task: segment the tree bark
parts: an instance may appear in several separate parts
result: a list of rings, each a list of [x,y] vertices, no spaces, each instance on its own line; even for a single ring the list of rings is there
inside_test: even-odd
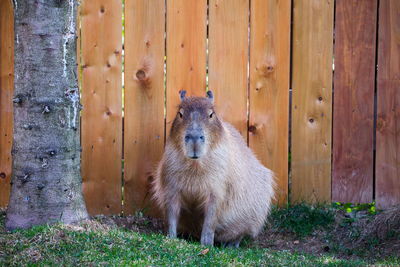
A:
[[[26,228],[36,225],[59,222],[66,223],[76,222],[87,217],[87,213],[82,193],[82,181],[80,173],[80,162],[79,115],[80,109],[76,67],[76,20],[77,0],[13,0],[15,19],[15,68],[14,119],[13,168],[10,202],[7,210],[6,229]]]

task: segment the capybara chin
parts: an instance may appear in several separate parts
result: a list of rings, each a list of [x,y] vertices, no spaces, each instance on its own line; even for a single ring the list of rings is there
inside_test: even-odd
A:
[[[238,247],[241,240],[246,235],[255,237],[262,229],[268,214],[274,194],[274,185],[273,172],[262,165],[248,147],[237,130],[229,124],[221,120],[215,112],[213,102],[213,95],[211,91],[207,91],[207,97],[185,97],[186,91],[180,91],[181,102],[176,117],[173,122],[163,157],[158,166],[152,189],[154,198],[163,212],[168,224],[168,231],[169,237],[176,238],[178,232],[189,234],[198,237],[203,245],[213,245],[214,240],[228,246]]]

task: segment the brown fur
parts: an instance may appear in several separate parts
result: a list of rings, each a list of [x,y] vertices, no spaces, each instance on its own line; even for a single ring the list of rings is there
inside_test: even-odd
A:
[[[173,123],[170,135],[166,143],[165,152],[161,161],[158,166],[153,185],[153,192],[154,198],[169,221],[170,227],[170,236],[175,237],[174,230],[174,216],[177,216],[177,224],[179,232],[185,232],[201,238],[202,243],[212,245],[214,240],[221,242],[235,242],[236,247],[243,236],[248,235],[254,237],[259,233],[263,226],[269,211],[274,192],[273,173],[262,165],[248,147],[237,130],[229,124],[219,119],[215,114],[210,119],[210,112],[214,112],[213,103],[206,98],[192,97],[183,100],[179,107],[183,112],[183,117],[178,113]],[[205,132],[207,151],[203,157],[195,160],[186,157],[183,150],[184,136],[186,127],[190,120],[190,114],[194,110],[201,114],[200,120]]]

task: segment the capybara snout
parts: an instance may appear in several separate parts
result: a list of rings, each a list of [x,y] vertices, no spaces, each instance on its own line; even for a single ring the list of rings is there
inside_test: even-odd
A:
[[[168,224],[168,235],[176,238],[178,231],[199,237],[202,244],[212,246],[215,240],[230,246],[238,246],[242,238],[247,235],[254,237],[259,233],[263,226],[268,214],[274,194],[274,184],[273,173],[259,162],[253,153],[247,146],[239,132],[232,126],[219,118],[216,114],[213,103],[213,95],[211,91],[207,91],[207,97],[186,97],[186,92],[180,92],[181,102],[171,128],[170,134],[167,140],[163,157],[158,166],[152,188],[154,198],[163,212]]]
[[[200,119],[200,115],[198,111],[192,111],[189,117],[188,125],[185,132],[184,143],[185,151],[187,156],[192,159],[197,159],[205,154],[206,150],[205,134],[204,129],[204,124]]]

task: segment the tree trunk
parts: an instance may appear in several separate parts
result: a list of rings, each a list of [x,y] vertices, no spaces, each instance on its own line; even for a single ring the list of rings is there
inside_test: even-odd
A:
[[[7,229],[25,228],[40,224],[60,222],[72,223],[88,217],[82,194],[80,170],[79,114],[80,110],[76,68],[76,30],[75,26],[77,4],[77,0],[13,0],[14,4],[15,24],[15,69],[14,120],[13,167],[11,193],[7,214],[6,225]]]

